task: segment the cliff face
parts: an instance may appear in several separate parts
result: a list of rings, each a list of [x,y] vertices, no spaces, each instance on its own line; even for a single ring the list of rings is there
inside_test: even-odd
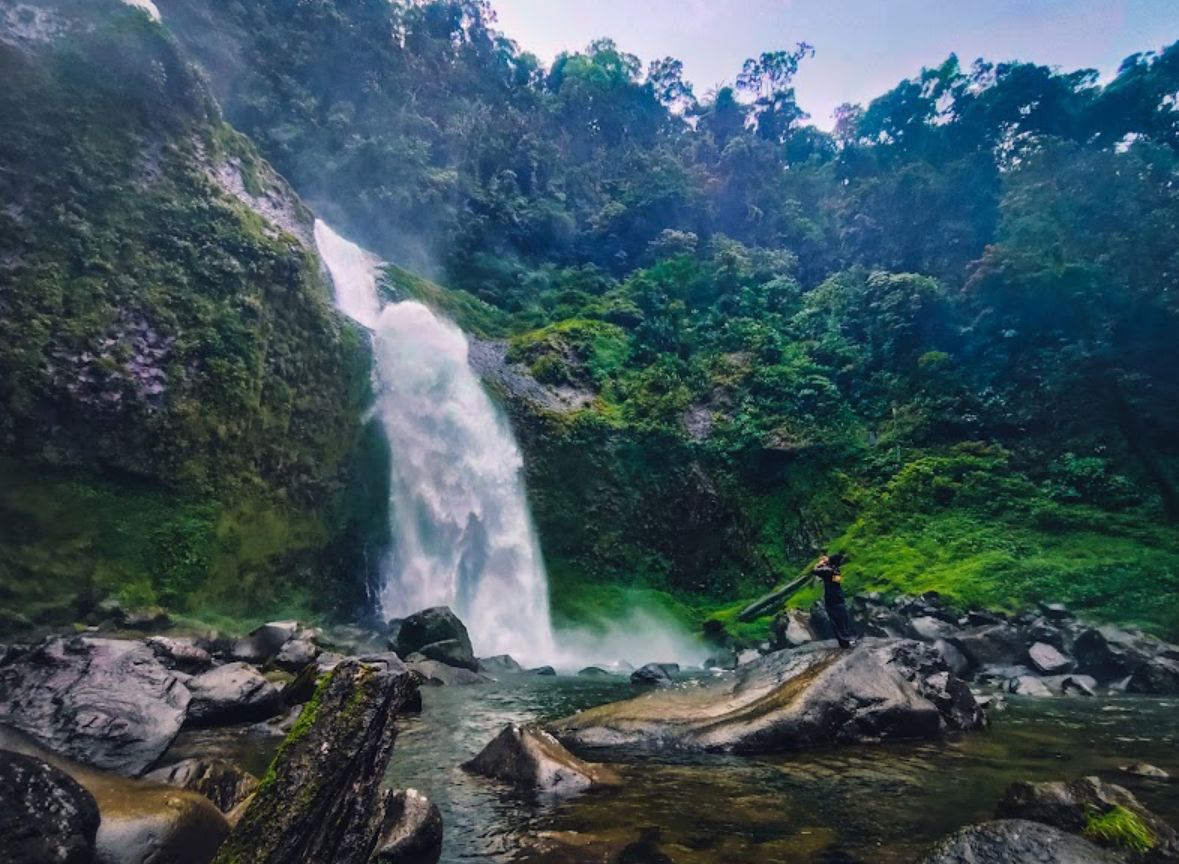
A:
[[[0,95],[0,456],[0,607],[48,621],[74,621],[94,601],[114,592],[133,604],[161,602],[178,610],[262,614],[288,607],[361,605],[367,588],[355,556],[383,520],[358,516],[384,493],[356,487],[366,458],[381,458],[360,419],[368,394],[369,353],[364,337],[335,313],[313,249],[310,213],[246,140],[222,122],[216,104],[158,23],[122,2],[38,1],[0,4],[0,69],[7,84]]]

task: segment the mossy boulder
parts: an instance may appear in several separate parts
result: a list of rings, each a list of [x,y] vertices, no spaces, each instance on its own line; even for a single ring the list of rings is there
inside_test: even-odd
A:
[[[365,864],[375,852],[388,821],[386,817],[393,794],[382,783],[393,750],[399,714],[414,701],[418,684],[414,675],[397,664],[368,664],[346,659],[325,676],[286,739],[250,802],[214,861],[218,864],[306,864],[331,860],[335,864]]]

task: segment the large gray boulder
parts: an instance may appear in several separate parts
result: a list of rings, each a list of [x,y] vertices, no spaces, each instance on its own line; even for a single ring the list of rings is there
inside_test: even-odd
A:
[[[1074,665],[1074,661],[1052,645],[1045,642],[1036,642],[1028,648],[1027,654],[1032,666],[1045,675],[1052,675],[1063,674],[1071,671]]]
[[[100,819],[98,807],[92,795],[65,773],[36,757],[0,750],[0,860],[7,864],[93,864],[95,853],[95,841]]]
[[[967,630],[949,639],[963,654],[974,668],[992,665],[1007,665],[1020,661],[1026,650],[1026,640],[1017,627],[1006,623],[1001,623]]]
[[[1126,692],[1155,695],[1168,695],[1179,694],[1179,662],[1166,656],[1154,656],[1144,660],[1132,674],[1126,684]]]
[[[388,829],[392,792],[382,784],[392,754],[399,716],[418,690],[417,678],[399,664],[366,664],[347,659],[327,674],[271,764],[267,779],[256,792],[214,860],[219,864],[321,864],[367,864],[378,849],[383,832]]]
[[[665,686],[672,684],[672,678],[667,669],[667,664],[648,663],[631,673],[630,678],[631,683],[643,686]]]
[[[827,642],[771,654],[743,666],[733,675],[692,688],[663,688],[636,698],[597,707],[551,723],[549,728],[564,742],[584,746],[765,752],[888,739],[934,737],[949,729],[975,729],[986,721],[967,685],[950,675],[939,655],[931,646],[907,640],[868,640],[851,650],[842,650]]]
[[[489,676],[462,667],[454,666],[431,659],[421,659],[412,661],[406,664],[410,670],[420,677],[421,683],[428,686],[465,686],[485,684],[492,680]]]
[[[464,764],[463,768],[469,772],[501,781],[519,790],[561,795],[584,791],[596,785],[611,785],[619,782],[616,774],[609,768],[582,760],[573,755],[550,734],[539,728],[509,724],[475,757]]]
[[[156,761],[180,730],[190,702],[190,693],[177,677],[161,664],[152,650],[141,642],[87,637],[63,638],[55,636],[0,668],[0,720],[33,736],[51,751],[100,768],[134,776],[142,773]]]
[[[268,680],[253,667],[243,662],[232,662],[189,679],[187,686],[192,695],[188,713],[188,724],[194,726],[223,725],[264,720],[281,712],[283,706],[281,686]]]
[[[1015,819],[988,822],[963,828],[940,843],[923,858],[921,864],[1118,864],[1122,859],[1081,838],[1042,823]]]
[[[447,606],[422,610],[407,617],[390,622],[389,647],[403,658],[417,651],[430,659],[478,672],[478,666],[465,625]]]

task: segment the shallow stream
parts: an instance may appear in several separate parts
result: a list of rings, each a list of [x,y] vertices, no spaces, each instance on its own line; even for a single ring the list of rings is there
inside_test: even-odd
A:
[[[932,842],[963,825],[991,817],[1006,786],[1015,779],[1067,779],[1094,774],[1127,786],[1164,818],[1179,824],[1179,785],[1124,775],[1119,766],[1145,760],[1179,777],[1179,699],[1014,700],[1006,711],[994,715],[990,730],[939,742],[868,746],[749,759],[717,755],[655,759],[615,754],[624,785],[562,801],[508,795],[487,781],[466,775],[458,765],[479,750],[506,723],[549,719],[634,694],[627,681],[520,676],[486,687],[424,689],[424,714],[404,723],[389,775],[392,785],[417,787],[440,805],[446,827],[443,862],[613,862],[633,842],[627,861],[659,861],[658,851],[678,864],[752,862],[913,862]]]

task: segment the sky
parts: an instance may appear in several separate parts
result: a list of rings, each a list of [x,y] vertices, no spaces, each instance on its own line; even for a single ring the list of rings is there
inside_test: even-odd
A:
[[[732,83],[745,58],[805,41],[815,46],[817,56],[805,62],[795,80],[798,101],[819,127],[830,128],[833,108],[844,101],[866,103],[927,66],[935,66],[953,51],[965,66],[979,56],[992,60],[1026,60],[1067,69],[1094,68],[1111,77],[1124,57],[1179,40],[1179,0],[735,0],[491,0],[498,15],[498,28],[548,65],[563,50],[581,50],[593,39],[606,35],[645,63],[657,57],[672,56],[683,61],[685,75],[700,97],[721,83]]]

